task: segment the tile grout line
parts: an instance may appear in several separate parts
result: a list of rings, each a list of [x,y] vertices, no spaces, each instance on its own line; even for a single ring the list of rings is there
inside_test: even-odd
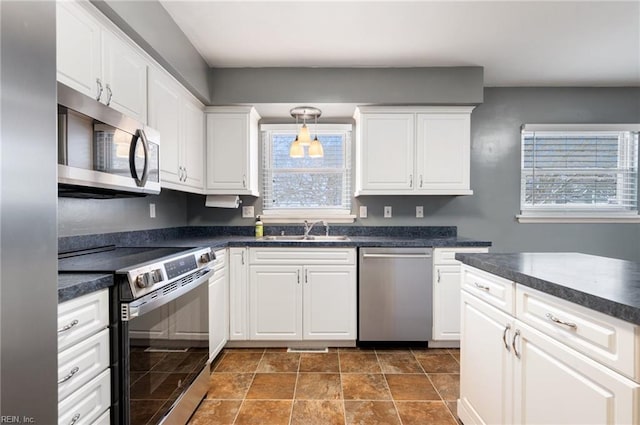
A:
[[[396,403],[396,401],[390,389],[390,387],[385,373],[379,358],[378,354],[378,350],[376,348],[375,352],[377,361],[384,379],[384,381],[390,396],[392,402],[400,425],[403,425],[403,422],[399,412],[398,407]]]
[[[347,423],[346,410],[346,406],[344,392],[342,375],[341,360],[340,351],[339,349],[337,353],[338,357],[338,369],[340,381],[340,386],[341,398],[343,410],[343,423],[346,425]]]
[[[291,402],[290,414],[288,423],[291,425],[292,421],[294,404],[296,399],[297,386],[300,375],[300,366],[302,357],[301,353],[298,358],[298,362],[296,374],[296,381],[294,385],[294,389]]]
[[[262,353],[260,360],[259,360],[253,373],[253,376],[242,401],[234,418],[233,423],[234,424],[235,424],[241,411],[241,410],[244,405],[247,398],[248,393],[255,379],[259,365],[263,358],[266,351],[266,348]]]

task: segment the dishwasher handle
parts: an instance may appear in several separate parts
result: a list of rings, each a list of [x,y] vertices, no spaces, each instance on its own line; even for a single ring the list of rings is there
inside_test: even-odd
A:
[[[371,254],[365,253],[361,256],[364,258],[430,258],[433,256],[430,254]]]

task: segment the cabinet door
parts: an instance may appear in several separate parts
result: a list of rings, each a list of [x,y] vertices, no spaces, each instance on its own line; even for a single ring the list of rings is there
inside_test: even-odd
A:
[[[470,114],[417,114],[416,161],[417,176],[416,187],[417,191],[451,193],[451,190],[470,190],[470,184],[469,176],[470,170]]]
[[[249,114],[237,113],[215,113],[207,115],[207,188],[217,193],[222,193],[226,192],[236,194],[247,190],[248,180],[248,170],[249,154],[248,150],[249,136]]]
[[[521,333],[516,345],[520,356],[515,367],[514,424],[637,424],[639,420],[637,408],[640,404],[640,385],[593,361],[549,337],[518,321],[517,326]]]
[[[103,36],[103,73],[105,85],[105,92],[102,98],[103,103],[143,123],[147,123],[147,63],[136,51],[114,35],[104,31]]]
[[[388,190],[408,190],[414,187],[414,114],[367,114],[362,117],[361,126],[360,153],[363,191],[370,190],[387,191],[384,193],[393,193]]]
[[[183,143],[182,162],[185,169],[185,184],[195,188],[204,189],[204,114],[203,110],[190,101],[184,99],[183,102]]]
[[[460,307],[461,269],[460,265],[440,265],[434,267],[433,286],[433,340],[460,340]]]
[[[216,273],[209,283],[209,359],[212,360],[220,353],[227,341],[228,336],[228,282],[225,268]]]
[[[302,266],[265,266],[257,265],[250,267],[249,289],[250,307],[250,339],[259,340],[302,340]]]
[[[149,99],[148,118],[149,126],[159,131],[161,139],[161,179],[163,183],[168,182],[180,184],[180,128],[179,124],[180,104],[179,87],[159,72],[152,69],[149,74]]]
[[[246,248],[229,248],[229,340],[248,340],[248,265],[247,267],[248,256]]]
[[[56,2],[57,22],[56,31],[57,37],[56,41],[57,49],[56,55],[57,59],[57,80],[92,98],[97,99],[100,93],[98,87],[97,80],[101,78],[101,29],[99,23],[95,20],[80,6],[74,2]],[[106,94],[102,93],[103,99]]]
[[[512,375],[513,363],[510,342],[511,332],[514,328],[513,318],[491,306],[487,303],[463,291],[461,295],[461,328],[460,397],[458,405],[458,415],[465,425],[476,424],[502,424],[513,423],[512,416],[513,380]]]
[[[304,266],[303,313],[304,317],[303,322],[304,339],[311,339],[330,340],[343,339],[356,340],[356,330],[357,304],[356,295],[357,290],[356,283],[356,271],[354,266],[317,265],[319,266]]]

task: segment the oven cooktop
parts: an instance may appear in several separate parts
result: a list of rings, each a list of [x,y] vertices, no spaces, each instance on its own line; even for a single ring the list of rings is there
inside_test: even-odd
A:
[[[65,258],[59,258],[58,263],[58,268],[59,272],[96,272],[113,273],[120,270],[129,268],[153,261],[161,260],[167,257],[171,257],[181,253],[187,253],[192,250],[188,248],[147,248],[125,247],[107,247],[102,250],[94,250],[83,253],[81,252],[65,254]]]

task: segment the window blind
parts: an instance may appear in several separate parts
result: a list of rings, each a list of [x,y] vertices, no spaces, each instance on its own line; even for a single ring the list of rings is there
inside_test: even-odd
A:
[[[297,210],[304,209],[327,210],[351,210],[351,163],[350,152],[351,132],[318,131],[318,138],[323,146],[324,154],[323,158],[310,158],[306,147],[304,158],[290,158],[289,153],[290,146],[295,138],[295,131],[262,131],[263,150],[263,210]]]
[[[591,212],[637,212],[638,152],[638,132],[624,131],[522,131],[521,193],[521,209],[525,211],[556,210]]]

